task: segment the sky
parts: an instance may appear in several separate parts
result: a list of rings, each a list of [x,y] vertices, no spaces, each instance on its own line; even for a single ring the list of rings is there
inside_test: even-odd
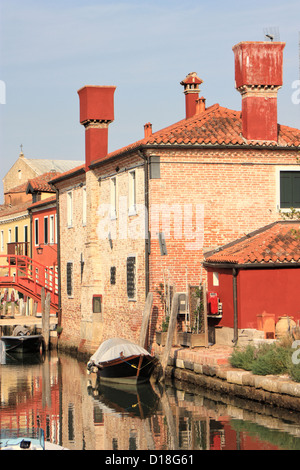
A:
[[[250,2],[210,0],[155,0],[147,1],[139,0],[123,1],[109,0],[0,0],[0,196],[3,192],[2,179],[18,157],[22,146],[25,157],[84,161],[84,129],[79,122],[79,101],[77,90],[86,85],[113,85],[117,87],[114,97],[115,121],[109,125],[109,151],[113,151],[143,138],[145,122],[151,122],[154,132],[186,117],[183,88],[179,83],[191,72],[196,72],[203,81],[200,94],[205,97],[207,106],[217,103],[230,109],[241,110],[241,96],[234,88],[234,59],[232,47],[242,41],[265,41],[264,31],[274,29],[286,45],[284,51],[283,87],[278,93],[278,123],[300,128],[300,100],[294,99],[300,77],[299,40],[300,28],[300,1],[254,0]]]

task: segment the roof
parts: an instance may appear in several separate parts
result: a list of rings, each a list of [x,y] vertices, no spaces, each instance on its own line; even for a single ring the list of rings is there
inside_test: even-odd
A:
[[[63,160],[41,159],[29,159],[24,157],[24,159],[29,166],[39,175],[43,174],[47,172],[54,171],[61,173],[63,173],[83,163],[83,161]]]
[[[248,141],[242,135],[242,125],[241,112],[220,106],[218,103],[209,107],[204,111],[190,118],[182,120],[163,129],[156,132],[149,136],[108,154],[106,158],[107,159],[119,154],[131,151],[141,146],[175,145],[178,146],[192,145],[209,146],[226,146],[231,145],[235,146],[272,147],[300,148],[300,130],[278,124],[278,142],[262,141]],[[97,161],[91,164],[96,165]]]
[[[242,125],[241,112],[233,110],[223,107],[218,104],[214,104],[202,112],[190,118],[182,120],[124,147],[107,154],[106,158],[93,161],[89,168],[93,168],[100,164],[104,164],[108,160],[112,159],[128,152],[134,151],[142,147],[174,146],[179,147],[190,146],[217,147],[222,146],[225,148],[228,146],[244,147],[289,148],[300,149],[300,130],[278,124],[278,142],[262,141],[247,141],[242,135]],[[60,180],[66,179],[75,175],[81,170],[84,171],[84,165],[80,165],[62,174],[51,182],[55,183]]]
[[[252,265],[255,264],[275,264],[300,263],[300,221],[279,221],[254,232],[219,249],[212,253],[207,255],[205,262],[209,264],[223,263]]]
[[[33,210],[31,209],[39,208],[45,206],[49,204],[52,204],[56,202],[56,195],[50,197],[36,202],[28,206],[28,210]],[[0,214],[1,216],[1,212]]]
[[[61,174],[56,171],[51,171],[43,174],[32,179],[28,180],[27,187],[26,185],[27,192],[26,190],[27,193],[31,191],[50,192],[52,193],[55,192],[54,190],[48,183],[50,180],[59,174]]]
[[[0,222],[3,217],[8,217],[15,214],[19,214],[20,215],[28,210],[28,206],[32,203],[28,201],[26,202],[20,204],[14,205],[12,205],[12,206],[4,204],[0,206]]]

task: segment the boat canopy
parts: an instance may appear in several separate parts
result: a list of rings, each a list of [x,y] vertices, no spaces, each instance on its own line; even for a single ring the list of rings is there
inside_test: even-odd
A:
[[[91,357],[90,360],[96,364],[107,362],[119,358],[121,355],[125,358],[132,356],[141,355],[145,355],[150,356],[149,352],[140,346],[125,339],[116,337],[107,340],[102,343],[97,350]]]

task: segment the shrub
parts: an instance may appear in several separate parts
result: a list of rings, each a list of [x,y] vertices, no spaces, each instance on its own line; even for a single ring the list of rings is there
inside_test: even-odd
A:
[[[299,382],[300,382],[300,364],[291,364],[288,370],[289,374],[294,381]]]
[[[253,363],[255,359],[256,348],[250,345],[249,344],[246,348],[242,349],[241,349],[237,347],[233,352],[229,360],[231,365],[234,367],[245,369],[250,371],[252,368]]]
[[[291,354],[290,348],[286,348],[274,344],[264,348],[258,352],[257,359],[253,362],[252,369],[252,373],[259,375],[277,375],[282,374],[287,372],[288,360]]]

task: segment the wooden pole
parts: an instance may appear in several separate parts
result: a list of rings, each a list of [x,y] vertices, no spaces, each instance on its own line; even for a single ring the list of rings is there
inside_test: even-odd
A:
[[[45,348],[47,351],[49,347],[50,329],[50,304],[51,296],[49,291],[46,296],[45,305],[44,303],[45,306],[42,319],[42,333],[44,337],[45,344]]]
[[[207,310],[207,297],[206,282],[204,282],[203,285],[203,297],[204,315],[204,319],[205,337],[205,347],[208,347],[208,329]]]
[[[161,365],[162,365],[163,377],[163,381],[165,377],[165,371],[167,366],[169,355],[172,345],[172,343],[177,324],[177,319],[179,303],[179,294],[175,293],[173,297],[172,304],[171,314],[170,317],[168,330],[166,344],[164,350]]]
[[[139,341],[139,345],[144,348],[147,349],[147,336],[150,318],[153,301],[153,294],[149,292],[147,296],[147,297],[143,313],[141,328]]]

